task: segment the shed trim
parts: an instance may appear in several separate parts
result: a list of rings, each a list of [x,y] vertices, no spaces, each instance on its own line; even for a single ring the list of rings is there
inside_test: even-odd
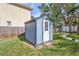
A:
[[[35,40],[35,46],[37,46],[37,24],[36,26],[37,22],[35,20],[35,37],[36,35]]]
[[[43,40],[43,18],[42,21],[42,45],[44,43]]]
[[[27,24],[35,21],[37,20],[32,20],[25,22],[25,24]]]

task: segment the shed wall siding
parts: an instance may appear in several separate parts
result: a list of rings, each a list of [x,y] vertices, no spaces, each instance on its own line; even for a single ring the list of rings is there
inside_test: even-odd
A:
[[[35,25],[35,21],[27,24],[25,24],[25,35],[26,39],[32,43],[33,44],[35,44],[36,35],[35,37],[36,31],[35,33],[36,30]]]
[[[24,26],[24,22],[26,22],[30,20],[31,20],[31,11],[29,10],[24,9],[13,5],[7,4],[3,4],[5,3],[1,4],[0,2],[0,26],[7,26],[7,21],[11,21],[11,23],[12,21],[11,26]]]
[[[37,35],[36,38],[37,40],[36,41],[37,46],[38,44],[42,44],[43,40],[43,36],[42,38],[43,34],[42,29],[42,19],[39,19],[35,21],[37,22],[36,25],[36,29],[37,27],[36,34]]]

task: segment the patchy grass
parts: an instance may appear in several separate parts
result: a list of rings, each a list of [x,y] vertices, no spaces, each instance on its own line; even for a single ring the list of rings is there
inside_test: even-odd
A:
[[[67,36],[73,38],[76,39],[74,38],[79,39],[79,35],[77,34],[70,34]]]
[[[59,33],[55,33],[57,34],[54,34],[54,39],[52,43],[53,43],[52,46],[48,47],[43,47],[40,49],[34,49],[29,47],[25,41],[23,37],[17,38],[19,37],[9,38],[5,38],[3,41],[1,38],[0,43],[0,55],[4,56],[6,55],[9,56],[7,55],[14,56],[33,56],[31,55],[36,56],[36,55],[43,56],[41,55],[46,56],[55,56],[53,55],[58,56],[60,55],[65,56],[74,55],[79,56],[79,43],[74,43],[76,42],[71,41],[61,38]]]
[[[0,44],[0,55],[28,55],[29,53],[30,52],[34,50],[31,49],[21,41],[20,42],[19,38],[15,37],[16,38],[4,40],[2,41],[1,39]]]

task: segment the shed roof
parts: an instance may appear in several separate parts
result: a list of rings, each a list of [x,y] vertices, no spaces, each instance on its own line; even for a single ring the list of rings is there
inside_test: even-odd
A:
[[[27,22],[25,22],[25,24],[33,22],[40,19],[41,18],[45,16],[46,15],[42,15],[40,16],[35,18]]]
[[[30,23],[35,21],[37,20],[31,20],[27,22],[25,22],[25,24]]]
[[[28,6],[23,5],[19,3],[7,3],[18,7],[19,7],[32,11],[32,8]]]

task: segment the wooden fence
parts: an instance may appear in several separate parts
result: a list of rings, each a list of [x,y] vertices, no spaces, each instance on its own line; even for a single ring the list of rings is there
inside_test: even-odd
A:
[[[0,26],[0,37],[6,37],[13,36],[17,36],[23,34],[25,31],[24,27],[16,27],[4,26]]]
[[[63,26],[62,29],[63,32],[69,32],[69,26]],[[77,32],[77,27],[79,26],[71,26],[71,32]]]

